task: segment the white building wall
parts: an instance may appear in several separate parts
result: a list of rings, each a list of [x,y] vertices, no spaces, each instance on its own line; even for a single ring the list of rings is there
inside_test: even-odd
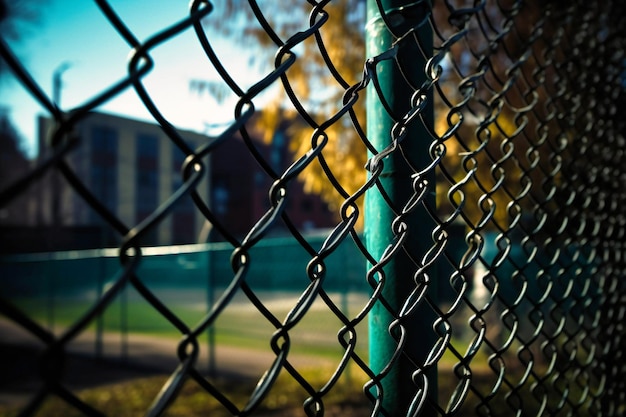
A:
[[[88,189],[92,187],[90,183],[92,176],[90,172],[92,153],[92,133],[95,126],[107,126],[116,130],[118,138],[117,159],[117,203],[113,213],[129,228],[137,225],[136,212],[137,137],[140,132],[157,136],[159,141],[158,166],[158,200],[161,205],[171,196],[175,179],[180,175],[179,171],[173,169],[173,145],[167,136],[158,125],[101,113],[94,113],[77,125],[77,133],[82,141],[67,160]],[[90,225],[94,220],[93,209],[82,201],[82,197],[69,186],[64,178],[60,178],[61,196],[61,215],[64,225]],[[53,225],[52,204],[54,193],[50,174],[47,179],[39,183],[39,200],[34,214],[35,222],[45,225]],[[158,227],[158,244],[163,245],[172,244],[172,216],[167,216]],[[198,188],[200,195],[209,205],[209,164],[206,157],[204,161],[206,171]],[[193,149],[207,142],[207,137],[191,132],[179,132]],[[205,219],[198,210],[194,210],[195,240],[202,229]],[[41,118],[39,122],[41,131],[40,141],[45,142],[48,130],[53,123],[48,119]],[[47,149],[47,145],[40,148]]]

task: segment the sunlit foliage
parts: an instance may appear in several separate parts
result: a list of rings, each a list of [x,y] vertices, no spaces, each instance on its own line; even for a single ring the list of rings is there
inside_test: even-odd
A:
[[[365,57],[364,35],[365,5],[364,0],[347,0],[330,3],[317,10],[307,3],[295,0],[260,2],[260,9],[274,31],[274,36],[269,36],[266,29],[259,24],[248,3],[243,1],[225,2],[222,9],[216,8],[217,17],[213,16],[206,23],[208,29],[219,31],[223,35],[232,37],[253,55],[252,63],[265,73],[275,68],[274,55],[294,34],[307,30],[310,22],[325,20],[319,31],[318,38],[310,37],[289,51],[296,55],[296,60],[281,80],[285,89],[275,89],[276,93],[264,108],[255,128],[262,132],[265,141],[271,142],[278,126],[287,127],[289,146],[296,159],[318,145],[319,139],[314,130],[342,109],[342,98],[346,89],[360,80]],[[322,162],[309,165],[299,179],[303,181],[306,192],[319,194],[335,212],[348,195],[353,193],[365,182],[366,174],[364,168],[367,152],[348,114],[322,130],[328,138],[320,158]],[[359,98],[353,108],[353,116],[364,129],[365,123],[364,96]],[[330,171],[342,188],[339,193],[329,180],[322,164],[327,164]],[[292,88],[297,101],[293,103],[283,91]],[[215,87],[211,92],[215,98],[219,91]]]

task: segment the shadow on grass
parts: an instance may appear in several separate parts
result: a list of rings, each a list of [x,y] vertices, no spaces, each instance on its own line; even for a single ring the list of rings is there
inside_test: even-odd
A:
[[[150,368],[114,360],[95,359],[85,355],[71,354],[62,383],[83,401],[108,416],[127,417],[144,415],[168,379],[170,373],[165,369],[156,367]],[[571,401],[581,393],[572,391],[568,396],[570,403],[559,411],[559,402],[563,400],[563,393],[547,385],[539,389],[533,388],[531,383],[523,384],[514,389],[500,389],[492,398],[485,398],[493,387],[495,375],[484,370],[472,374],[472,388],[455,416],[472,416],[479,415],[510,416],[519,410],[521,416],[551,414],[571,411],[575,415],[591,415],[588,402],[579,407],[572,407]],[[0,345],[0,417],[16,417],[41,385],[37,362],[32,360],[41,352],[31,347]],[[344,374],[324,399],[324,416],[371,416],[372,405],[362,392],[362,388],[367,379],[366,375],[354,367]],[[283,371],[263,402],[251,415],[256,416],[293,417],[306,415],[303,404],[310,394],[285,371]],[[189,378],[164,415],[168,417],[190,417],[201,416],[224,417],[234,415],[226,407]],[[255,378],[223,376],[210,379],[211,383],[240,410],[246,405],[256,385]],[[55,396],[49,396],[35,416],[85,416],[81,412]],[[321,365],[316,368],[308,367],[298,370],[312,388],[318,391],[332,374],[333,368]],[[458,380],[449,372],[439,372],[439,401],[442,408],[454,392]],[[521,377],[521,372],[511,372],[506,378],[512,384]],[[545,405],[537,398],[543,396],[546,400]]]

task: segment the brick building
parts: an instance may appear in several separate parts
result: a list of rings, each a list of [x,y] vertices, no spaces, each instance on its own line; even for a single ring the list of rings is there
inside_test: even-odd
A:
[[[147,217],[182,185],[180,170],[185,156],[172,142],[158,125],[104,113],[94,113],[77,124],[74,131],[80,139],[79,146],[68,155],[67,161],[88,189],[118,218],[128,227],[132,227]],[[246,143],[238,133],[222,143],[203,161],[209,173],[198,186],[199,193],[215,215],[219,223],[233,236],[240,238],[244,236],[269,207],[268,191],[274,178],[252,157],[251,146],[275,172],[281,173],[292,161],[285,132],[280,130],[270,145],[254,139]],[[56,172],[50,172],[44,181],[39,182],[35,191],[37,203],[33,213],[33,224],[41,228],[63,227],[66,235],[78,230],[93,230],[89,233],[78,233],[77,241],[60,243],[56,248],[107,246],[119,245],[120,235],[110,226],[61,178],[55,178]],[[221,240],[226,239],[216,228],[206,224],[204,218],[187,195],[159,225],[154,232],[142,240],[142,245],[162,245],[194,243],[200,239]],[[332,226],[335,222],[332,214],[318,196],[305,194],[299,182],[295,181],[290,185],[287,212],[294,225],[304,231]],[[180,135],[193,150],[212,140],[208,136],[188,131],[179,131]],[[42,117],[39,121],[39,140],[42,145],[48,138],[52,121]],[[284,224],[277,224],[273,231],[278,234],[285,228]]]

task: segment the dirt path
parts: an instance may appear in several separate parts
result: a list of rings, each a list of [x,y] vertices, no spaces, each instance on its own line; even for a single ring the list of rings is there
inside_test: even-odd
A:
[[[101,355],[96,355],[96,336],[94,332],[85,332],[67,346],[67,361],[64,371],[63,383],[73,389],[92,387],[150,375],[171,374],[179,364],[176,352],[178,345],[177,340],[153,336],[132,334],[124,342],[119,334],[104,334],[100,345]],[[20,327],[0,317],[0,400],[0,405],[21,402],[30,397],[42,383],[38,373],[38,358],[45,348],[44,344]],[[215,346],[213,361],[209,361],[208,343],[202,343],[201,351],[196,368],[205,373],[211,372],[220,378],[237,379],[259,379],[276,358],[268,345],[267,350],[249,349],[243,347]],[[290,356],[290,362],[297,366],[318,366],[329,361],[317,358],[304,356],[294,357]]]

